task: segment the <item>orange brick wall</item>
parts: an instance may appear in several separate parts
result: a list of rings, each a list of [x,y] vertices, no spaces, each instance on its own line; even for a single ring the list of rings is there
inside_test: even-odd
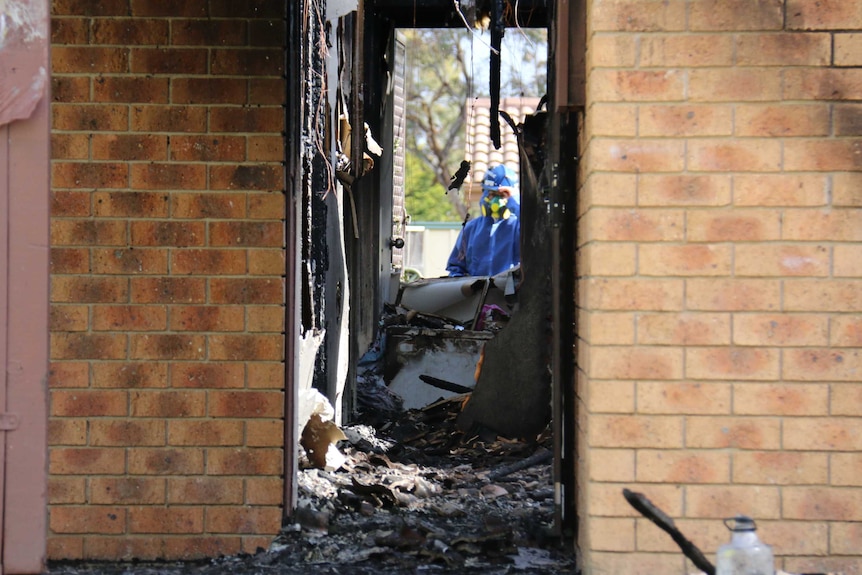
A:
[[[739,513],[752,515],[786,571],[862,573],[862,292],[862,70],[862,4],[854,0],[588,0],[587,99],[578,221],[579,429],[579,541],[585,573],[653,574],[694,572],[671,539],[630,507],[620,493],[625,486],[642,492],[674,518],[686,535],[711,556],[730,537],[720,519]]]
[[[280,526],[283,483],[283,212],[284,3],[279,1],[187,0],[57,0],[53,2],[53,81],[51,289],[50,559],[190,558],[249,551],[267,543]]]

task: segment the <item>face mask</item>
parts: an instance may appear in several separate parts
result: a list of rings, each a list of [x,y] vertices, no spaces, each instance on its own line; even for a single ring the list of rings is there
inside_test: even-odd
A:
[[[497,196],[487,196],[483,199],[482,212],[483,216],[491,216],[496,221],[502,219],[508,219],[510,215],[510,212],[506,206],[508,199]]]

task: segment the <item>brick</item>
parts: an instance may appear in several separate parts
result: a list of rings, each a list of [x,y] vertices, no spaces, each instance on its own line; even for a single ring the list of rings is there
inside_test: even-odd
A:
[[[619,484],[593,483],[590,487],[590,497],[583,502],[582,511],[591,516],[639,517],[639,513],[620,495],[621,488]],[[644,484],[631,483],[627,486],[633,491],[644,493],[656,506],[660,508],[671,517],[679,517],[683,515],[684,505],[683,506],[684,492],[682,486],[676,485]]]
[[[585,184],[585,195],[589,197],[591,205],[600,206],[628,206],[632,207],[636,205],[637,183],[637,177],[633,174],[605,173],[593,173]]]
[[[231,278],[225,279],[215,278],[210,281],[210,300],[215,303],[250,305],[257,304],[280,304],[284,297],[284,282],[279,278],[245,278],[237,279]]]
[[[211,74],[216,75],[241,76],[282,76],[284,72],[284,62],[285,58],[283,50],[268,48],[217,48],[212,51]]]
[[[51,331],[57,331],[76,332],[86,331],[89,327],[89,310],[87,306],[57,305],[52,305],[49,311],[49,325]]]
[[[804,0],[787,0],[787,29],[811,30],[852,29],[862,27],[862,7],[852,0],[826,0],[813,4]]]
[[[699,140],[689,142],[687,150],[686,165],[689,170],[711,172],[709,171],[774,172],[780,170],[782,151],[781,142],[770,139],[747,139],[745,140]]]
[[[161,193],[139,192],[124,191],[120,192],[94,192],[92,196],[94,204],[94,213],[98,216],[109,216],[127,217],[132,216],[163,217],[167,216],[168,195]]]
[[[243,79],[223,78],[193,78],[177,77],[172,80],[172,96],[171,103],[176,104],[189,104],[193,105],[210,104],[245,104],[247,99],[247,80]]]
[[[214,17],[241,18],[270,19],[284,17],[284,6],[279,3],[275,3],[268,0],[251,0],[238,5],[230,0],[210,0],[210,14]]]
[[[171,259],[171,269],[176,274],[205,275],[236,275],[246,273],[246,252],[242,250],[224,250],[208,248],[206,249],[182,249],[172,250]]]
[[[162,163],[150,163],[146,164],[131,164],[130,182],[131,188],[138,189],[201,190],[206,188],[206,167],[202,165],[192,164]]]
[[[862,169],[862,143],[856,139],[841,139],[839,140],[794,140],[785,142],[784,168],[790,171],[852,171]]]
[[[824,522],[792,521],[779,520],[781,521],[771,521],[757,522],[757,527],[765,541],[774,542],[774,550],[777,555],[789,556],[798,555],[818,555],[825,556],[828,552],[830,526]]]
[[[284,333],[285,315],[283,306],[261,306],[259,307],[248,307],[246,310],[246,316],[247,330],[250,332],[271,332]]]
[[[633,345],[635,341],[635,315],[629,312],[610,313],[592,313],[582,319],[581,324],[584,338],[592,344],[599,345]]]
[[[676,70],[627,70],[601,69],[592,70],[590,77],[592,85],[591,91],[597,101],[612,102],[657,102],[680,101],[684,99],[685,86],[683,73]]]
[[[62,536],[52,535],[48,538],[46,547],[48,560],[78,560],[84,558],[83,544],[84,538],[77,536]]]
[[[672,311],[681,309],[683,301],[683,282],[679,280],[665,280],[653,279],[635,280],[613,279],[591,279],[586,282],[587,306],[591,309],[597,309],[613,311],[638,310],[645,311]]]
[[[285,367],[284,363],[278,362],[254,362],[247,365],[248,383],[249,389],[284,389],[285,381]]]
[[[723,206],[730,204],[731,192],[731,180],[729,176],[723,175],[680,175],[644,174],[638,177],[638,206]]]
[[[598,381],[591,383],[592,389],[586,399],[588,408],[590,413],[633,413],[635,409],[635,383],[630,381]]]
[[[706,417],[697,416],[686,418],[685,431],[685,446],[689,448],[714,449],[734,448],[739,449],[778,449],[780,445],[780,420],[761,417]]]
[[[57,246],[69,245],[88,246],[98,246],[121,245],[126,244],[126,223],[121,221],[75,220],[54,220],[51,224],[51,244]]]
[[[84,134],[73,134],[55,133],[51,135],[51,158],[56,159],[79,160],[89,158],[89,145],[90,139],[88,135]]]
[[[831,484],[838,486],[862,486],[862,454],[858,453],[832,453],[829,455],[830,463]]]
[[[214,557],[236,555],[242,550],[241,537],[225,537],[209,536],[195,537],[183,536],[185,537],[167,538],[164,543],[166,556],[175,557],[182,560],[190,561],[195,560],[210,559]],[[248,552],[252,555],[256,549]]]
[[[204,20],[182,19],[177,18],[172,21],[170,43],[176,46],[221,46],[225,45],[234,46],[246,45],[248,35],[248,23],[240,20]]]
[[[770,346],[820,346],[827,345],[829,330],[828,317],[805,314],[734,314],[733,321],[734,344],[739,345]]]
[[[832,553],[836,555],[854,555],[858,558],[860,546],[862,546],[862,525],[855,523],[839,523],[830,525],[830,541],[829,548]]]
[[[664,244],[643,244],[638,247],[638,273],[643,276],[728,276],[731,268],[731,247],[727,245],[715,244],[710,245],[702,244],[669,245]]]
[[[167,364],[163,364],[151,362],[124,362],[120,364],[106,363],[97,363],[93,365],[91,385],[96,388],[117,388],[126,389],[149,388],[159,388],[167,386],[167,377],[168,373]]]
[[[93,159],[100,160],[116,160],[120,161],[129,160],[167,160],[167,138],[163,136],[124,134],[97,134],[92,137],[93,149]]]
[[[254,46],[271,46],[284,47],[286,43],[287,33],[286,19],[282,16],[269,19],[257,19],[249,21],[249,45]]]
[[[129,451],[128,473],[136,475],[202,475],[204,471],[203,448],[190,448],[186,449],[170,448],[139,448]]]
[[[828,386],[824,384],[776,384],[758,383],[754,384],[738,383],[734,385],[734,413],[744,415],[824,415],[828,413]]]
[[[601,136],[616,137],[636,137],[638,130],[638,124],[637,107],[633,105],[617,103],[596,103],[591,108],[591,114],[587,120],[589,133],[597,137]]]
[[[128,446],[132,447],[147,446],[165,446],[165,426],[163,422],[156,420],[98,420],[90,423],[91,446]]]
[[[260,360],[283,360],[284,346],[283,336],[279,335],[214,335],[209,337],[210,345],[210,353],[209,358],[213,360],[245,361]]]
[[[633,68],[636,64],[637,51],[635,38],[629,34],[606,33],[602,32],[592,36],[590,49],[587,54],[587,68]]]
[[[245,325],[244,308],[237,306],[178,306],[172,309],[171,318],[171,331],[198,331],[229,332],[244,331]]]
[[[584,270],[589,270],[589,276],[631,276],[635,274],[637,258],[636,243],[616,243],[594,244],[584,251],[580,258],[580,262]]]
[[[724,383],[658,382],[640,381],[637,384],[637,412],[647,414],[715,414],[730,413],[731,407],[731,385]]]
[[[90,101],[90,78],[85,76],[60,76],[54,75],[51,79],[51,95],[54,102],[60,103],[53,106],[58,108],[63,107],[63,104],[70,104],[81,103]],[[52,129],[58,129],[57,125],[52,125]]]
[[[285,250],[281,249],[248,249],[248,273],[252,275],[275,275],[279,276],[284,275],[285,265]]]
[[[52,418],[48,422],[48,443],[53,446],[68,445],[85,445],[87,442],[87,423],[85,419]]]
[[[241,194],[224,194],[197,193],[193,194],[172,194],[172,211],[173,217],[178,218],[202,219],[207,218],[227,218],[238,219],[246,216],[246,198]]]
[[[788,519],[797,519],[811,521],[821,520],[834,521],[862,521],[862,491],[843,488],[821,487],[787,487],[783,490],[782,499],[782,517]]]
[[[168,43],[168,20],[123,18],[93,19],[92,30],[94,44],[101,44],[127,46],[138,45],[160,45]]]
[[[682,376],[683,366],[682,350],[677,348],[661,347],[655,347],[593,346],[590,351],[590,364],[587,370],[590,376],[599,379],[678,379]]]
[[[779,308],[781,283],[777,280],[745,279],[690,279],[686,280],[685,302],[687,309],[706,311],[777,311]]]
[[[783,235],[787,240],[820,241],[826,240],[856,242],[862,241],[862,215],[862,210],[844,209],[828,210],[801,209],[797,210],[789,210],[785,213],[783,225]]]
[[[686,7],[684,2],[677,0],[672,0],[665,2],[654,0],[613,0],[597,5],[591,16],[592,28],[597,31],[638,31],[649,32],[672,31],[681,31],[685,29],[685,17]]]
[[[203,532],[203,517],[204,511],[202,507],[183,507],[179,506],[161,507],[138,506],[129,508],[129,533],[150,533],[162,535],[169,534],[187,534]]]
[[[201,417],[205,415],[206,409],[206,396],[204,392],[194,391],[132,391],[130,395],[131,417],[179,418],[192,417]]]
[[[89,363],[73,361],[69,362],[51,361],[48,376],[48,384],[50,389],[63,388],[84,388],[89,386]]]
[[[207,450],[208,456],[208,473],[212,475],[245,475],[249,476],[264,475],[280,475],[283,471],[282,451],[278,449],[267,449],[257,448],[253,449],[239,448],[211,448]]]
[[[164,479],[148,478],[117,478],[95,477],[90,479],[90,503],[95,504],[165,504],[166,494],[165,483]]]
[[[285,103],[286,83],[283,78],[267,78],[253,77],[249,79],[249,101],[261,106],[280,106]],[[280,129],[276,130],[272,127],[268,127],[266,131],[281,131],[284,121],[283,116],[276,125]]]
[[[92,271],[97,274],[121,274],[126,275],[149,274],[167,274],[167,250],[153,249],[116,249],[94,249],[92,255],[93,260]]]
[[[808,573],[825,570],[832,573],[852,573],[852,570],[857,568],[859,563],[858,557],[847,557],[825,556],[821,553],[806,557],[787,557],[785,560],[785,565],[787,569],[791,569],[793,573]]]
[[[284,232],[283,225],[279,222],[239,221],[241,222],[209,222],[210,244],[216,247],[239,246],[256,247],[281,247],[283,243]]]
[[[106,536],[88,536],[85,541],[84,558],[93,561],[154,561],[165,558],[165,541],[153,538],[137,538]]]
[[[824,453],[782,452],[769,451],[749,451],[733,453],[733,475],[732,479],[734,483],[762,485],[815,485],[828,483],[828,456]]]
[[[208,532],[219,533],[244,533],[277,534],[281,526],[281,510],[277,507],[256,507],[242,506],[226,507],[213,507],[208,510],[206,527]]]
[[[252,391],[210,391],[209,396],[209,416],[217,418],[279,418],[283,416],[284,395],[280,392]]]
[[[590,447],[627,448],[663,448],[668,449],[682,447],[683,427],[682,418],[671,416],[613,415],[596,415],[591,416],[588,422]]]
[[[752,68],[732,68],[694,69],[688,72],[688,100],[692,102],[742,102],[753,101],[758,102],[780,100],[782,93],[782,79],[780,69],[774,68],[750,67]]]
[[[599,517],[590,519],[586,526],[590,543],[591,550],[600,551],[629,552],[635,550],[635,520],[630,518],[605,518]]]
[[[630,482],[635,480],[635,451],[627,449],[590,449],[589,454],[589,480],[594,481]]]
[[[734,204],[740,206],[821,206],[826,204],[828,184],[827,178],[821,175],[803,174],[771,174],[767,175],[747,174],[738,174],[733,176]]]
[[[284,487],[284,483],[281,478],[276,478],[264,477],[262,478],[248,478],[245,480],[246,486],[246,499],[245,503],[248,505],[282,505],[283,501]]]
[[[840,173],[832,176],[833,183],[832,196],[832,204],[836,206],[847,206],[862,207],[862,178],[862,174],[858,173]]]
[[[131,279],[131,301],[135,303],[166,303],[170,304],[187,303],[204,303],[206,299],[206,281],[201,278],[175,277],[141,277]]]
[[[784,296],[784,306],[787,311],[822,311],[855,312],[862,311],[862,284],[857,280],[834,280],[827,282],[815,280],[806,280],[785,281]]]
[[[628,575],[651,575],[657,573],[686,573],[685,558],[678,551],[674,553],[661,554],[653,553],[642,553],[630,552],[626,553],[612,552],[592,552],[589,556],[590,566],[598,573],[624,573]]]
[[[243,503],[243,480],[239,478],[213,477],[191,477],[187,478],[168,478],[168,504],[196,504],[215,505],[238,504]]]
[[[48,505],[71,504],[82,504],[86,502],[85,479],[81,477],[50,477],[48,480]]]
[[[736,106],[735,135],[745,137],[785,137],[808,136],[829,136],[831,119],[829,107],[825,105],[760,105],[753,104]]]
[[[59,0],[52,3],[51,10],[52,15],[98,16],[123,16],[128,12],[129,6],[128,0],[105,0],[96,2],[85,0]]]
[[[129,292],[128,287],[128,280],[121,278],[85,276],[57,276],[53,278],[51,289],[52,300],[56,302],[91,303],[117,303],[128,301]]]
[[[280,190],[272,192],[249,194],[248,200],[249,206],[249,218],[254,219],[269,219],[280,220],[284,218],[285,210],[285,196]]]
[[[49,474],[54,475],[115,475],[125,473],[125,450],[117,448],[53,447],[49,451]]]
[[[727,542],[727,529],[720,521],[689,519],[674,519],[677,528],[691,541],[696,541],[699,548],[703,550],[717,549],[717,547]],[[663,552],[669,552],[680,549],[676,544],[667,534],[650,521],[644,518],[638,518],[636,522],[637,538],[637,547],[638,551]],[[760,529],[760,521],[756,524]]]
[[[124,47],[68,46],[54,46],[51,51],[52,69],[55,73],[70,73],[91,74],[108,73],[121,74],[129,71],[129,49]]]
[[[591,152],[594,169],[602,171],[635,172],[675,172],[684,170],[685,156],[685,146],[683,141],[655,139],[619,140],[594,139],[592,145]]]
[[[168,334],[146,334],[140,335],[132,334],[130,344],[130,359],[202,360],[206,355],[206,346],[204,336]]]
[[[133,221],[130,225],[131,244],[135,246],[165,246],[176,248],[205,245],[205,224],[201,222],[159,221]]]
[[[829,344],[833,346],[844,347],[862,347],[862,317],[856,316],[836,316],[831,319],[830,339]]]
[[[51,394],[51,415],[56,416],[78,417],[89,416],[123,416],[128,414],[128,397],[126,393],[121,391],[87,390],[54,390]]]
[[[51,45],[64,44],[87,44],[89,40],[89,21],[84,19],[66,18],[51,18]]]
[[[70,217],[85,217],[91,215],[91,201],[92,193],[87,191],[52,191],[50,211],[54,218],[63,216]]]
[[[862,135],[862,105],[856,104],[850,104],[844,105],[838,104],[833,106],[833,115],[832,124],[835,136],[858,136]]]
[[[830,254],[828,246],[820,245],[749,244],[734,246],[734,275],[738,277],[777,276],[783,276],[824,277],[829,275],[830,267]]]
[[[735,208],[731,211],[703,210],[692,210],[687,213],[686,218],[687,240],[694,242],[720,242],[769,241],[781,239],[781,221],[780,214],[762,210],[747,210],[740,208]],[[740,246],[736,246],[736,258],[738,253]]]
[[[680,210],[640,209],[597,208],[590,211],[590,216],[584,224],[586,228],[585,232],[590,240],[643,242],[654,241],[677,241],[683,239],[685,231],[685,213]]]
[[[703,483],[724,483],[728,481],[730,474],[730,459],[728,454],[711,451],[692,452],[694,451],[654,450],[645,449],[637,451],[637,481],[649,483],[655,482],[668,483],[698,484]]]
[[[245,422],[246,432],[246,445],[249,447],[280,447],[284,445],[284,423],[280,420],[249,420]]]
[[[834,41],[834,62],[836,66],[862,66],[862,34],[856,33],[837,33],[833,35]]]
[[[171,159],[175,161],[216,161],[241,162],[246,159],[246,142],[245,138],[234,136],[178,136],[171,139]]]
[[[168,80],[164,78],[149,77],[101,77],[94,80],[94,102],[146,103],[168,103]]]
[[[837,417],[825,418],[794,418],[784,421],[783,436],[784,448],[790,450],[829,451],[859,451],[862,440],[858,433],[858,419]]]
[[[232,132],[251,133],[259,135],[267,132],[281,134],[284,126],[284,115],[281,108],[271,107],[213,107],[210,112],[210,131],[214,133],[219,132]]]
[[[686,377],[695,379],[720,380],[734,379],[749,380],[777,380],[779,373],[779,354],[773,350],[765,348],[743,348],[735,347],[729,348],[715,347],[693,348],[685,348]]]
[[[51,359],[67,359],[74,360],[97,359],[125,359],[126,355],[127,339],[124,335],[111,335],[80,333],[54,333],[51,338],[50,355]]]
[[[698,2],[691,5],[688,20],[688,26],[690,30],[703,31],[731,31],[736,32],[750,30],[782,30],[784,21],[783,2],[779,0],[766,0],[753,3],[748,0],[725,0],[720,3],[702,3]]]
[[[639,61],[640,66],[649,68],[658,67],[691,68],[710,66],[731,66],[734,56],[734,44],[732,36],[718,35],[688,34],[684,35],[655,35],[644,35],[640,40]]]
[[[862,94],[862,69],[852,68],[790,68],[783,72],[784,81],[782,94],[780,99],[789,100],[809,100],[832,101],[858,100]]]
[[[80,533],[89,534],[93,533],[114,534],[124,533],[126,529],[126,510],[121,507],[114,507],[102,506],[98,507],[80,506],[56,506],[51,509],[49,524],[50,530],[55,533]]]
[[[640,105],[638,119],[638,134],[642,137],[729,136],[733,131],[733,111],[730,106],[702,105]]]
[[[281,136],[249,136],[247,142],[247,159],[252,162],[279,162],[285,159],[284,140]]]
[[[123,164],[102,162],[98,163],[80,163],[74,162],[66,163],[54,162],[52,166],[52,185],[61,188],[122,188],[128,186],[128,166]]]
[[[130,0],[130,6],[129,13],[134,16],[141,17],[191,17],[200,18],[208,16],[207,7],[207,2],[204,0],[189,0],[178,6],[169,0]]]
[[[771,34],[748,34],[738,36],[736,48],[736,64],[742,66],[825,66],[830,64],[832,39],[830,34],[769,33]]]
[[[241,364],[221,363],[209,362],[207,363],[189,363],[177,364],[172,366],[170,382],[171,387],[182,388],[205,388],[209,389],[238,388],[244,387],[245,379],[245,370]]]
[[[243,425],[241,421],[211,420],[184,420],[180,421],[169,421],[168,440],[169,445],[188,446],[238,446],[243,444]]]
[[[214,190],[282,190],[284,186],[284,175],[283,170],[280,166],[266,165],[213,165],[209,166],[210,188]]]
[[[778,519],[780,511],[780,491],[777,487],[769,486],[739,486],[695,485],[686,487],[686,516],[700,518],[723,518],[727,517],[737,510],[743,510],[758,520],[765,519]]]
[[[810,349],[789,349],[784,351],[783,374],[784,378],[788,380],[821,381],[858,381],[858,374],[862,368],[862,355],[859,350],[848,349],[812,348]]]
[[[207,113],[206,109],[200,107],[148,105],[149,106],[131,106],[130,124],[133,131],[152,132],[175,132],[179,133],[194,132],[206,132]]]
[[[171,48],[131,48],[130,63],[130,71],[135,74],[158,75],[162,74],[175,75],[201,75],[207,73],[208,61],[207,51],[195,49]]]

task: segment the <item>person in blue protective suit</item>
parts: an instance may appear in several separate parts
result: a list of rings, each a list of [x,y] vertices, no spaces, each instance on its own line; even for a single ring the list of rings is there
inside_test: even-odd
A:
[[[490,276],[502,273],[520,264],[520,237],[519,206],[513,194],[516,192],[517,178],[511,170],[502,165],[497,165],[487,171],[482,186],[482,195],[479,202],[481,215],[468,221],[461,230],[447,263],[447,270],[450,276]]]

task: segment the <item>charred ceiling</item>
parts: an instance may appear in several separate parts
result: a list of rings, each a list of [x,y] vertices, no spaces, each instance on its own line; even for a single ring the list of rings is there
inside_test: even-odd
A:
[[[389,20],[397,27],[408,28],[443,28],[464,26],[463,16],[469,19],[481,20],[492,13],[495,4],[502,8],[505,18],[505,26],[510,27],[545,27],[548,23],[551,0],[368,0],[367,7],[376,14]]]

